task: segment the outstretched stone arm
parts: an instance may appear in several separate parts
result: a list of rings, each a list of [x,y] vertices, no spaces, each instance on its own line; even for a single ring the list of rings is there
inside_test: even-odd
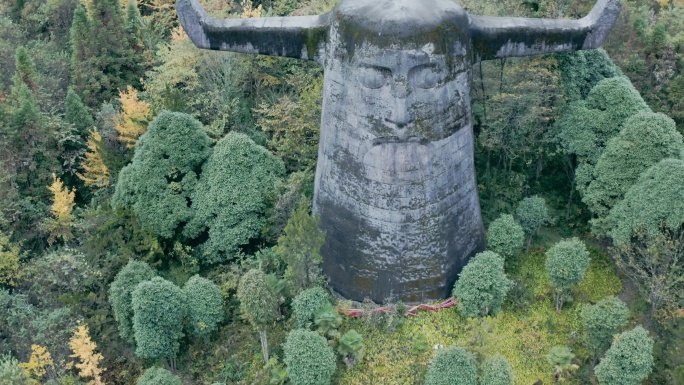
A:
[[[577,20],[520,18],[494,17],[470,15],[470,27],[475,61],[499,58],[590,49],[598,48],[610,32],[619,14],[621,7],[619,0],[599,0],[590,13],[584,18]]]
[[[307,60],[318,60],[323,56],[327,30],[326,26],[327,14],[315,16],[277,17],[237,19],[217,19],[209,16],[197,0],[177,0],[176,5],[179,20],[192,41],[198,48],[249,53],[297,58]]]

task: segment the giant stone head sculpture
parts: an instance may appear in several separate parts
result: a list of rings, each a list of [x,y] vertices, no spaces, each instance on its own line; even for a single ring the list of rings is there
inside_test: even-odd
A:
[[[472,63],[487,59],[597,48],[611,29],[621,8],[617,0],[600,0],[588,16],[579,20],[558,20],[486,17],[468,14],[453,0],[345,0],[329,13],[317,16],[216,20],[207,15],[197,0],[177,0],[178,17],[193,42],[200,48],[262,54],[314,60],[324,66],[324,88],[320,143],[315,183],[314,209],[320,213],[321,227],[328,232],[322,250],[324,271],[339,294],[358,301],[367,297],[380,302],[391,294],[409,303],[447,297],[459,273],[471,256],[483,249],[484,235],[474,170],[470,91]]]

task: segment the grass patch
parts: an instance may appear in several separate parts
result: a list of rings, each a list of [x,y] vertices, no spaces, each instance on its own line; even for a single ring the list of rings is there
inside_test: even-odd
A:
[[[431,345],[439,344],[447,347],[455,344],[466,348],[482,359],[499,353],[509,360],[516,377],[516,384],[530,385],[540,379],[544,383],[553,383],[553,372],[545,357],[552,347],[559,345],[571,346],[578,356],[583,357],[587,355],[581,336],[582,330],[579,312],[582,302],[594,302],[606,296],[619,294],[622,290],[622,285],[609,258],[598,250],[590,248],[591,262],[584,281],[572,293],[574,301],[568,304],[559,313],[554,310],[550,284],[544,267],[545,257],[543,250],[536,250],[521,257],[507,269],[510,278],[519,282],[526,294],[523,305],[518,301],[509,301],[497,316],[480,319],[466,319],[460,316],[455,308],[442,310],[436,313],[422,313],[418,316],[407,319],[395,332],[389,333],[380,328],[372,326],[362,319],[347,319],[343,325],[343,331],[353,328],[363,335],[366,347],[365,358],[352,370],[345,370],[340,366],[337,376],[338,383],[359,385],[374,384],[414,384],[416,368],[424,370],[435,353],[434,349],[421,357],[413,356],[410,351],[413,337],[418,334],[424,334]]]

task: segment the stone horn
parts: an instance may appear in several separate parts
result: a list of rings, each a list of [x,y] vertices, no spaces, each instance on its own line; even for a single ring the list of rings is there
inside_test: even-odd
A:
[[[598,48],[608,35],[617,19],[621,8],[619,0],[599,0],[587,16],[577,20],[496,17],[470,15],[471,24],[470,28],[475,60],[483,60],[548,53],[553,53]]]
[[[327,14],[314,16],[276,17],[237,19],[217,19],[209,16],[197,0],[177,0],[176,7],[179,20],[191,40],[198,48],[287,57],[318,61],[324,55],[327,29]]]

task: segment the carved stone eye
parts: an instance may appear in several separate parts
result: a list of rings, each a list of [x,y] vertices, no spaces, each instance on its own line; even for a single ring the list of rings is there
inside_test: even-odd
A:
[[[431,89],[443,83],[446,78],[446,73],[437,66],[431,64],[427,64],[412,68],[409,73],[409,80],[411,85],[417,88],[426,89]]]
[[[357,78],[361,85],[367,88],[373,89],[377,89],[382,87],[386,85],[391,77],[391,73],[389,69],[381,67],[371,66],[362,66],[357,68]]]

